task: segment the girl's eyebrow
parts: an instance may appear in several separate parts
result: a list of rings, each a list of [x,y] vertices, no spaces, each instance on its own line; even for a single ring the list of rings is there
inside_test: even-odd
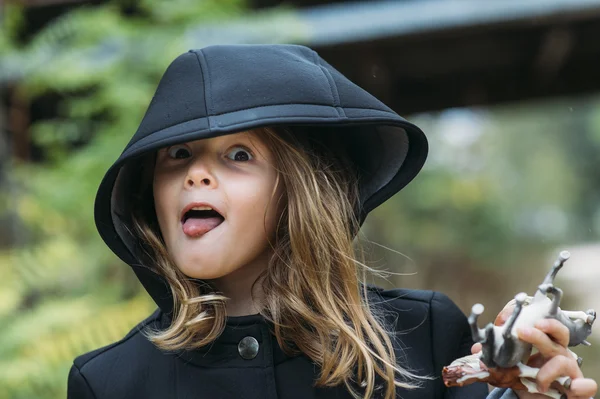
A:
[[[242,133],[234,134],[226,136],[230,141],[243,141],[251,143],[253,143],[256,137],[254,136],[249,132],[240,132]]]
[[[246,138],[249,143],[249,146],[255,155],[258,155],[265,160],[269,160],[269,149],[265,143],[258,137],[250,135]]]
[[[239,144],[246,146],[250,149],[264,157],[262,153],[265,147],[259,138],[249,132],[245,132],[238,135],[229,135],[230,141],[226,144],[231,145]]]
[[[165,154],[173,145],[169,145],[164,147],[159,148],[156,152],[157,155]]]
[[[237,134],[222,136],[223,141],[222,145],[229,147],[239,145],[247,147],[256,155],[260,155],[264,159],[268,158],[264,154],[266,147],[258,137],[249,132],[241,132]],[[194,147],[194,144],[206,144],[204,143],[197,143],[193,142],[186,142],[169,145],[156,150],[156,154],[159,155],[165,154],[170,148],[176,145],[185,145],[189,147]]]

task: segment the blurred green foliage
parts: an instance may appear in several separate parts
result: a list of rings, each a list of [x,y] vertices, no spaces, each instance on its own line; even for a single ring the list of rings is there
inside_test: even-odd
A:
[[[0,253],[0,399],[62,398],[66,397],[66,379],[73,357],[120,339],[130,329],[153,310],[154,305],[132,274],[103,244],[96,233],[93,221],[93,199],[100,179],[136,129],[161,75],[171,59],[188,49],[181,39],[188,28],[204,22],[216,23],[240,16],[245,8],[241,0],[197,1],[182,0],[156,1],[147,0],[137,3],[136,17],[128,16],[118,2],[92,7],[80,7],[54,21],[31,38],[22,39],[23,10],[14,4],[5,5],[5,35],[0,36],[1,80],[19,80],[13,88],[28,104],[49,96],[57,99],[55,117],[41,120],[31,126],[32,142],[43,154],[43,163],[11,164],[7,184],[10,188],[6,209],[18,221],[14,247]]]
[[[306,34],[285,9],[272,14],[269,27],[251,21],[242,0],[146,0],[136,3],[136,14],[126,13],[119,2],[91,7],[80,7],[54,21],[31,37],[23,37],[23,10],[14,4],[4,5],[4,35],[0,36],[0,80],[18,82],[11,88],[28,103],[51,96],[57,111],[52,118],[38,120],[31,128],[32,141],[43,155],[42,163],[12,163],[0,200],[14,224],[15,246],[0,253],[0,399],[65,398],[67,373],[75,356],[118,340],[155,307],[130,271],[106,248],[94,229],[93,200],[100,180],[136,129],[164,69],[173,58],[189,48],[211,44],[210,34],[203,41],[202,26],[234,20],[242,31],[272,37],[272,41],[301,41]],[[565,243],[599,242],[600,224],[600,99],[563,99],[541,104],[518,104],[486,110],[456,110],[411,117],[430,136],[431,158],[416,182],[372,213],[363,229],[365,238],[410,255],[412,261],[373,244],[371,256],[375,263],[396,272],[419,273],[412,277],[394,277],[384,284],[441,290],[450,294],[464,309],[483,298],[498,309],[520,290],[531,292],[544,274],[552,252]],[[586,360],[586,365],[598,378],[600,365]],[[581,306],[600,308],[600,304],[585,304]]]

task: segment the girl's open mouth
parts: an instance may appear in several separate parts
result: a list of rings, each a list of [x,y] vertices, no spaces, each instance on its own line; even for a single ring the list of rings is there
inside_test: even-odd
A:
[[[217,227],[224,221],[224,217],[216,211],[212,209],[196,210],[198,209],[191,209],[185,213],[182,219],[182,227],[184,234],[190,237],[198,237],[203,235]]]

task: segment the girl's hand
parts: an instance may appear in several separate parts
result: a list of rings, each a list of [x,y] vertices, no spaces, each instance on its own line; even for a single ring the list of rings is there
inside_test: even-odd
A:
[[[564,391],[568,399],[589,399],[596,395],[598,388],[596,381],[584,377],[576,359],[569,353],[567,346],[569,339],[569,331],[566,326],[554,319],[545,319],[537,322],[534,328],[524,328],[517,331],[520,339],[533,345],[540,352],[530,358],[528,365],[540,368],[536,381],[538,388],[541,392],[546,392],[554,380],[561,376],[569,376],[572,380],[570,389]],[[525,391],[514,391],[520,399],[540,399],[549,397],[539,394],[532,394]]]
[[[535,324],[535,328],[526,331],[518,330],[519,338],[526,342],[530,343],[540,352],[531,356],[527,364],[532,367],[540,368],[536,382],[539,390],[543,392],[547,391],[550,385],[557,377],[568,376],[572,379],[571,388],[565,392],[568,399],[591,399],[597,392],[598,387],[596,381],[588,378],[584,378],[575,358],[568,352],[567,345],[569,338],[569,331],[566,326],[554,319],[544,319]],[[509,302],[496,318],[494,324],[503,325],[512,313],[515,306]],[[521,399],[548,399],[548,396],[515,390],[515,394]],[[472,346],[472,353],[481,352],[481,343]]]

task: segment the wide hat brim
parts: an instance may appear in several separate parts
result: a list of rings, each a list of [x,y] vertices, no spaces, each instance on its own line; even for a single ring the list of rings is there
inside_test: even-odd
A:
[[[395,113],[363,90],[346,80],[340,83],[339,79],[346,79],[331,67],[325,64],[337,85],[347,85],[354,90],[350,106],[344,106],[341,93],[345,88],[339,89],[337,101],[326,105],[318,98],[310,103],[302,102],[266,104],[252,104],[225,112],[227,107],[215,110],[215,104],[207,104],[206,83],[207,65],[202,72],[205,85],[201,95],[189,96],[177,103],[182,96],[176,92],[187,89],[186,93],[195,92],[187,82],[180,82],[191,74],[183,72],[175,60],[163,77],[156,94],[137,133],[117,160],[106,173],[100,184],[96,197],[94,215],[97,228],[102,238],[113,252],[132,267],[147,290],[160,307],[166,311],[172,307],[171,293],[163,279],[141,263],[137,256],[130,226],[125,226],[119,210],[123,199],[122,186],[127,185],[127,177],[123,174],[124,167],[161,148],[180,143],[235,133],[261,127],[279,126],[324,129],[341,136],[348,145],[347,156],[361,173],[360,190],[361,202],[357,217],[362,224],[368,213],[406,186],[421,170],[428,153],[427,139],[421,130]],[[203,109],[201,115],[180,115],[179,119],[171,117],[174,110],[199,106]],[[286,46],[280,49],[275,46],[266,46],[293,53],[296,57],[312,50],[299,46]],[[205,65],[210,52],[205,49],[194,52],[194,59],[200,58],[197,52],[202,51]],[[176,74],[177,87],[172,87],[169,71]],[[160,114],[168,114],[167,122]],[[192,104],[198,100],[203,104]],[[321,62],[317,67],[324,68]]]

